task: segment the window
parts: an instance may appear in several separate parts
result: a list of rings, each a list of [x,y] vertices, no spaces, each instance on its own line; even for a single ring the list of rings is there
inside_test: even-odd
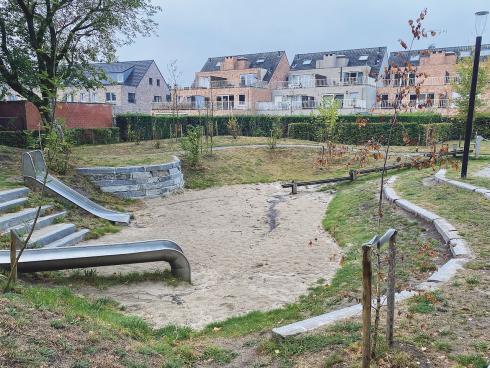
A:
[[[16,101],[17,99],[17,95],[13,94],[11,95],[9,95],[8,98],[9,101]]]
[[[80,93],[80,102],[83,103],[85,102],[85,93]]]
[[[216,67],[221,67],[222,64],[221,61],[219,61],[216,63]]]
[[[97,94],[94,92],[92,92],[91,95],[90,102],[95,103],[97,102]]]
[[[241,94],[240,96],[239,94],[239,105],[245,105],[245,95]]]
[[[109,102],[114,102],[116,101],[116,97],[115,93],[113,93],[107,92],[106,95],[106,101]]]
[[[383,108],[388,108],[390,107],[389,102],[389,95],[387,94],[382,94],[380,97],[380,106],[383,110]]]
[[[420,57],[420,55],[418,54],[414,55],[411,55],[410,60],[412,62],[414,62],[419,61]]]
[[[153,80],[150,76],[149,81],[149,85],[153,85]]]
[[[171,95],[167,94],[166,96],[166,100],[167,102],[171,102]]]
[[[300,88],[311,87],[315,86],[315,80],[313,75],[291,75],[289,83],[289,87],[298,87]]]
[[[160,79],[157,79],[156,82],[157,86],[160,86]]]
[[[153,101],[154,102],[162,102],[162,96],[154,96]]]
[[[211,80],[210,82],[210,77],[199,77],[198,82],[198,87],[203,88],[209,88],[210,86]]]
[[[260,58],[258,59],[257,59],[256,63],[259,64],[264,63],[265,59],[261,58]]]
[[[470,57],[471,55],[471,51],[461,51],[459,56],[462,58],[466,57]]]
[[[312,62],[312,60],[310,59],[304,59],[302,64],[305,65],[310,65]]]
[[[136,97],[135,93],[128,93],[128,103],[136,103]]]
[[[240,76],[240,84],[243,86],[252,86],[256,85],[257,81],[257,75],[255,74],[243,74],[241,75]]]
[[[362,55],[359,57],[359,61],[367,61],[368,59],[368,55]]]
[[[409,98],[409,106],[412,107],[416,107],[417,103],[417,95],[415,94],[411,94]]]

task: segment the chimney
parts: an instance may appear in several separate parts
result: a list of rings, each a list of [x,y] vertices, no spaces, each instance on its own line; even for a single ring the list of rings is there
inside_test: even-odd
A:
[[[348,65],[349,59],[344,55],[337,55],[336,58],[336,67],[347,67]]]
[[[239,57],[237,60],[237,69],[240,70],[248,69],[250,67],[250,63],[248,59],[244,57]]]
[[[317,68],[332,68],[336,66],[336,55],[334,54],[325,54],[322,60],[318,60],[317,63]]]
[[[233,56],[228,56],[230,57],[225,57],[224,61],[221,67],[221,70],[235,70],[237,65],[237,58]]]

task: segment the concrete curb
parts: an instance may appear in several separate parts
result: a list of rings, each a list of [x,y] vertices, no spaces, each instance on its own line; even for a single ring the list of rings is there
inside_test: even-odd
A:
[[[395,301],[398,302],[414,296],[419,292],[432,290],[438,288],[441,284],[446,283],[452,279],[457,273],[473,256],[470,248],[464,239],[461,238],[457,232],[456,228],[445,219],[427,210],[399,197],[392,186],[396,180],[396,176],[392,176],[386,181],[383,190],[383,195],[388,201],[410,213],[419,217],[428,222],[432,223],[450,248],[453,258],[440,267],[423,282],[416,286],[414,291],[405,290],[395,295]],[[280,337],[285,338],[310,331],[348,318],[360,315],[362,311],[362,304],[358,304],[333,311],[308,319],[272,329],[273,334]]]
[[[490,199],[490,189],[485,188],[476,186],[466,183],[446,178],[446,169],[441,169],[434,176],[435,180],[439,183],[443,183],[457,187],[465,190],[474,192],[483,195],[486,199]]]

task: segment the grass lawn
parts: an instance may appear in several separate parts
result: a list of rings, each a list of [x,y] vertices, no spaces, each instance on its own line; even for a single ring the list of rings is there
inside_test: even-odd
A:
[[[164,163],[171,159],[171,156],[181,151],[180,143],[174,139],[166,139],[164,140],[142,141],[138,143],[133,142],[129,143],[122,143],[107,145],[90,145],[78,146],[73,148],[73,164],[78,167],[85,166],[124,166],[145,164]],[[235,140],[230,136],[219,136],[213,138],[213,143],[214,147],[224,147],[246,145],[267,145],[267,137],[239,137]],[[277,144],[299,144],[316,145],[316,143],[309,141],[286,139],[280,139]]]

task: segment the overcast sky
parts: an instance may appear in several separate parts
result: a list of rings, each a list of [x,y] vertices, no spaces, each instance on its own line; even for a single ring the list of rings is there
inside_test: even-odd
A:
[[[442,31],[437,37],[416,43],[416,48],[424,48],[433,43],[438,47],[475,44],[474,12],[480,10],[490,10],[490,1],[486,0],[361,0],[310,0],[306,1],[282,0],[153,0],[162,7],[162,12],[154,19],[159,23],[158,36],[147,38],[138,38],[135,43],[120,50],[118,56],[120,61],[131,60],[154,59],[164,75],[168,79],[167,65],[175,58],[182,73],[181,84],[189,85],[208,57],[249,53],[286,50],[290,63],[296,53],[303,53],[367,47],[387,46],[389,52],[400,50],[398,38],[409,39],[408,19],[416,18],[421,9],[427,6],[429,13],[425,23],[427,29]],[[490,20],[482,41],[490,44]]]

